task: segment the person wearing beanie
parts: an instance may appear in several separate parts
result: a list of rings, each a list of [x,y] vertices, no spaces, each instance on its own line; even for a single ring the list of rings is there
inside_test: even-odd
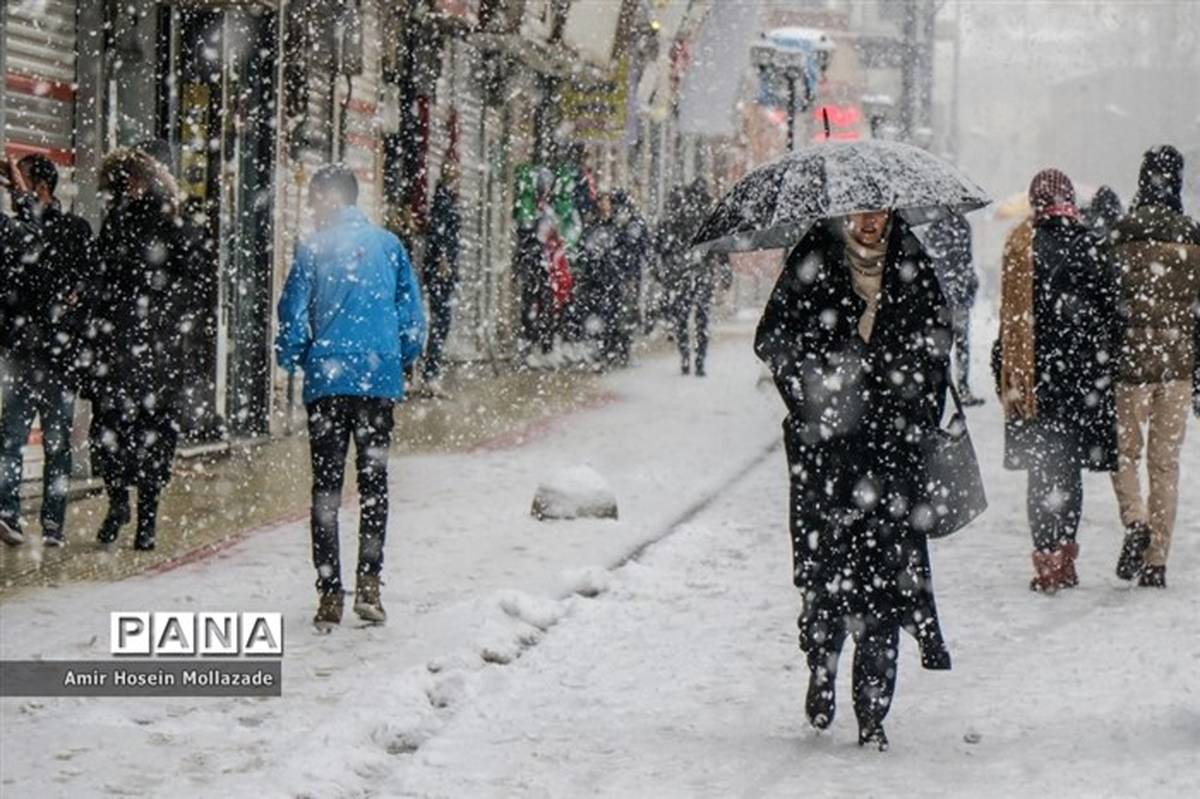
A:
[[[1200,326],[1195,315],[1200,303],[1200,225],[1182,213],[1183,156],[1169,144],[1146,151],[1139,175],[1138,190],[1130,213],[1115,225],[1110,236],[1123,313],[1123,341],[1116,358],[1119,459],[1113,483],[1126,533],[1116,570],[1120,579],[1138,579],[1141,586],[1165,588],[1166,566],[1178,505],[1179,463],[1189,407],[1200,418]],[[1144,494],[1139,476],[1144,447],[1149,491]]]
[[[1000,334],[993,351],[993,366],[1005,419],[1005,468],[1028,471],[1027,512],[1033,543],[1033,590],[1050,594],[1079,584],[1075,564],[1079,549],[1076,539],[1082,508],[1082,470],[1111,471],[1116,468],[1116,431],[1111,354],[1118,331],[1115,282],[1104,248],[1097,248],[1089,228],[1082,224],[1071,179],[1059,170],[1047,169],[1034,176],[1028,194],[1033,214],[1010,233],[1003,255]]]

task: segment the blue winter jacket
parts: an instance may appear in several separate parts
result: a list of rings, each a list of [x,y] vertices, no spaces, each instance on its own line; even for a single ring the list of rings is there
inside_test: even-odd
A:
[[[370,222],[358,207],[343,208],[332,223],[299,245],[278,306],[279,330],[275,343],[278,364],[292,372],[298,365],[305,373],[303,399],[306,405],[322,397],[342,395],[402,399],[405,391],[405,369],[420,357],[425,342],[426,324],[421,295],[407,252],[397,237]]]

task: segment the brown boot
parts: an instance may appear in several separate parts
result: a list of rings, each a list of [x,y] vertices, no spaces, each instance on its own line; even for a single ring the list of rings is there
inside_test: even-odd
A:
[[[1061,581],[1061,587],[1066,588],[1073,588],[1078,586],[1079,580],[1075,563],[1079,553],[1079,546],[1077,542],[1068,542],[1059,549],[1062,554]]]
[[[1052,552],[1033,551],[1032,558],[1035,574],[1030,584],[1030,591],[1054,595],[1063,585],[1062,575],[1063,551],[1060,547]]]
[[[380,591],[381,587],[381,578],[377,575],[362,575],[358,579],[354,609],[355,613],[365,621],[377,624],[386,623],[386,613],[381,603]]]
[[[317,612],[313,620],[314,625],[320,630],[327,632],[335,625],[340,624],[343,612],[344,602],[344,593],[340,590],[327,592],[319,594],[319,604]]]

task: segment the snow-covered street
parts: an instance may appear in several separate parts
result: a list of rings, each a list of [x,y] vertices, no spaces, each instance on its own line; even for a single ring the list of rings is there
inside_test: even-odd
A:
[[[846,668],[841,676],[839,715],[830,733],[813,734],[802,716],[807,673],[795,643],[795,597],[785,525],[786,468],[775,442],[782,413],[772,390],[755,388],[758,373],[744,329],[716,348],[710,378],[682,380],[666,356],[604,379],[611,403],[560,418],[528,443],[462,455],[393,460],[393,499],[384,600],[391,616],[385,628],[358,628],[349,622],[327,637],[309,631],[314,604],[306,524],[264,529],[217,556],[149,577],[30,591],[4,604],[0,637],[3,658],[101,658],[107,656],[109,609],[282,610],[288,625],[282,699],[3,699],[0,790],[5,797],[172,796],[883,796],[910,789],[930,796],[1188,796],[1200,792],[1200,499],[1186,490],[1166,593],[1126,587],[1112,575],[1121,532],[1107,475],[1087,476],[1080,588],[1051,598],[1030,593],[1023,476],[999,469],[1000,424],[994,401],[971,416],[990,491],[991,509],[975,526],[932,547],[939,604],[955,662],[952,673],[921,672],[912,639],[903,639],[897,703],[887,723],[893,746],[885,755],[857,748]],[[545,474],[587,463],[610,480],[620,502],[621,521],[535,522],[528,514],[534,487]],[[1194,434],[1184,449],[1184,486],[1200,475],[1200,447]],[[630,564],[607,570],[682,520],[688,520]],[[352,554],[355,517],[343,510],[343,546]]]

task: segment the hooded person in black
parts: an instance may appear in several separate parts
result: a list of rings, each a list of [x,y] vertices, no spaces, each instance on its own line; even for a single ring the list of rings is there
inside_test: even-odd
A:
[[[188,308],[189,246],[179,215],[174,181],[163,165],[138,150],[116,150],[103,160],[100,186],[112,199],[98,242],[103,265],[103,288],[93,308],[94,354],[89,390],[94,406],[90,433],[93,465],[104,479],[110,506],[97,537],[100,544],[111,544],[131,517],[129,489],[138,489],[136,549],[154,549],[160,493],[169,481],[178,432],[182,329]]]
[[[19,492],[22,468],[22,453],[35,417],[39,418],[45,459],[43,474],[43,501],[40,517],[45,545],[64,545],[67,490],[72,467],[71,436],[73,427],[79,361],[86,358],[84,343],[86,310],[98,265],[92,230],[85,220],[64,210],[55,195],[58,179],[57,168],[48,157],[34,153],[10,167],[14,181],[14,204],[17,214],[5,243],[3,308],[0,312],[0,354],[7,363],[0,385],[2,413],[0,417],[0,538],[11,544],[21,543]]]
[[[895,688],[900,628],[916,636],[925,668],[950,668],[934,600],[927,543],[930,510],[923,443],[939,425],[946,394],[950,332],[947,306],[929,258],[903,221],[878,211],[819,224],[792,250],[758,326],[754,351],[768,365],[788,412],[783,431],[790,478],[790,521],[795,585],[802,590],[803,607],[798,623],[811,674],[806,709],[811,724],[824,729],[833,721],[836,668],[847,636],[855,638],[854,707],[860,730],[860,744],[887,748],[882,726]]]

